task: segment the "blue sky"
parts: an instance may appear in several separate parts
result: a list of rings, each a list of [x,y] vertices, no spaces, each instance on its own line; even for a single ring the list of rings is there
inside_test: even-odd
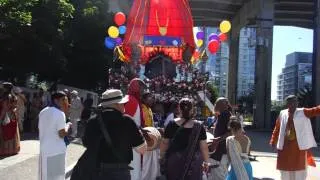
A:
[[[275,26],[273,34],[273,45],[272,78],[271,96],[272,100],[276,100],[277,82],[277,75],[281,74],[282,69],[285,65],[286,55],[295,52],[313,52],[313,30],[301,28],[285,26]]]

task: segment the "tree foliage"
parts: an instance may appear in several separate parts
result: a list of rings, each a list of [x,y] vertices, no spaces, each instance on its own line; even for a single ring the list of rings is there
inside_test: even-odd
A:
[[[18,83],[23,84],[27,81],[27,77],[31,75],[36,75],[39,81],[43,80],[69,84],[77,87],[89,89],[95,89],[100,86],[105,80],[107,72],[108,60],[111,59],[112,53],[104,48],[104,38],[106,35],[105,29],[112,23],[112,15],[108,14],[108,1],[98,0],[0,0],[0,52],[1,56],[0,67],[0,76],[2,79],[15,78]]]

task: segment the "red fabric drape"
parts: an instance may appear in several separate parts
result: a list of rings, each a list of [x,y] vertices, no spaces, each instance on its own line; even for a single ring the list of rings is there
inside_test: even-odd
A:
[[[131,11],[128,17],[127,26],[127,32],[124,39],[124,44],[142,44],[143,38],[145,35],[156,36],[163,36],[161,35],[169,36],[180,37],[184,42],[192,47],[195,47],[193,36],[193,22],[190,8],[187,0],[135,0],[131,9]],[[160,33],[160,29],[161,27],[166,29],[166,33]]]

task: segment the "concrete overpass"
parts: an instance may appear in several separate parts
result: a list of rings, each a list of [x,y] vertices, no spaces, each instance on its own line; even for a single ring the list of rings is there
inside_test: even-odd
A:
[[[314,47],[313,70],[313,91],[315,104],[320,104],[320,50],[317,48],[320,41],[320,0],[189,0],[194,20],[194,26],[218,26],[221,21],[227,19],[232,22],[232,31],[230,34],[230,56],[229,60],[228,97],[231,103],[236,103],[238,61],[239,47],[239,37],[240,29],[247,26],[255,27],[257,31],[256,64],[256,76],[255,80],[256,94],[256,110],[255,125],[259,128],[270,128],[271,88],[272,54],[273,26],[278,25],[293,26],[314,29]],[[125,12],[129,11],[132,0],[112,0],[113,9],[116,7]],[[319,132],[317,134],[318,139],[320,139],[320,119],[318,119],[316,128]]]
[[[194,19],[195,26],[218,26],[221,21],[225,19],[234,20],[237,16],[241,15],[242,22],[241,25],[247,25],[254,24],[262,18],[258,16],[260,11],[259,6],[264,6],[265,4],[272,3],[274,10],[274,25],[286,25],[291,26],[293,25],[306,28],[313,28],[314,7],[315,3],[314,0],[264,0],[264,2],[257,0],[191,0],[189,1]]]

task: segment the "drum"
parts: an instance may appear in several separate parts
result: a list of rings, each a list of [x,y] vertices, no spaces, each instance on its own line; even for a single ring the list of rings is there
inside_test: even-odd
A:
[[[160,133],[156,128],[152,127],[146,127],[142,129],[149,131],[148,132],[148,137],[150,137],[146,139],[148,139],[147,143],[148,145],[147,150],[150,151],[154,150],[154,149],[158,148],[159,145],[161,141],[161,135]]]
[[[213,154],[215,150],[215,148],[211,146],[213,146],[213,141],[214,137],[210,132],[206,132],[207,139],[206,139],[209,149],[209,154]]]
[[[211,143],[212,143],[212,142],[214,138],[214,137],[210,132],[206,132],[207,139],[206,140],[208,144]]]

